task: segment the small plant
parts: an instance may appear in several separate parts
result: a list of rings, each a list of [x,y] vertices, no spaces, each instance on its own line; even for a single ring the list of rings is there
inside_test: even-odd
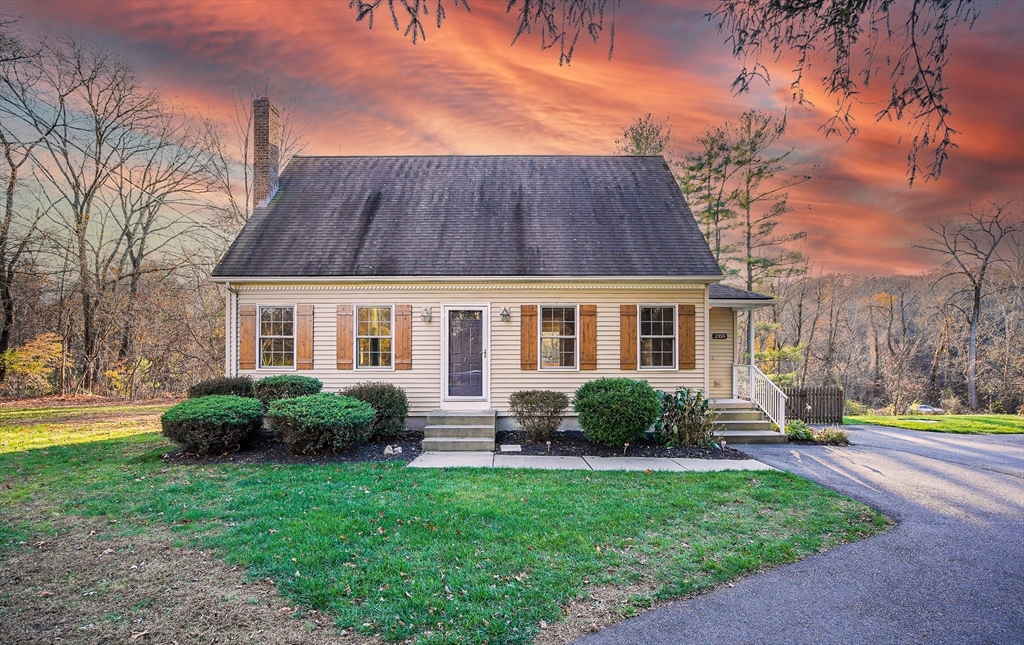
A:
[[[584,434],[590,441],[607,446],[621,446],[641,436],[657,420],[660,407],[658,394],[647,382],[624,378],[601,378],[585,383],[576,390],[573,406],[579,417],[579,424]]]
[[[251,398],[253,397],[253,379],[247,375],[239,377],[222,377],[205,380],[197,383],[188,389],[188,398],[192,399],[212,395],[230,395]]]
[[[549,441],[562,422],[563,413],[569,404],[568,396],[563,393],[549,390],[521,390],[513,393],[509,398],[509,407],[510,413],[533,442],[545,442]]]
[[[279,400],[271,402],[267,416],[273,429],[280,434],[291,452],[302,454],[328,453],[358,445],[368,439],[375,412],[369,404],[351,397],[323,393]]]
[[[712,443],[715,414],[712,401],[704,395],[703,391],[680,387],[673,393],[659,392],[661,403],[660,417],[655,425],[656,436],[667,445],[672,446],[680,445],[706,447]]]
[[[386,382],[364,382],[349,387],[342,391],[342,395],[351,397],[367,403],[374,409],[376,416],[370,428],[370,439],[386,438],[400,435],[406,431],[406,418],[408,414],[408,400],[404,389]]]
[[[323,385],[321,381],[315,378],[290,374],[267,377],[256,381],[253,385],[254,396],[262,401],[265,411],[272,401],[316,394],[322,390]]]
[[[226,395],[213,395],[188,400],[168,409],[161,417],[163,435],[183,447],[186,452],[202,454],[217,454],[240,448],[250,441],[260,428],[262,420],[262,407],[259,401],[251,398]]]
[[[817,442],[833,445],[846,446],[850,445],[849,437],[847,433],[841,429],[835,426],[822,429],[814,433],[813,437]]]
[[[815,441],[815,435],[813,431],[804,421],[797,419],[793,419],[786,422],[786,434],[790,439],[800,441]]]

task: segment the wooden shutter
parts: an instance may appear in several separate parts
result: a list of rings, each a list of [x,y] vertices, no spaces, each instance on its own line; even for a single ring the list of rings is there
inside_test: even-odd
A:
[[[596,318],[597,305],[580,305],[580,325],[579,329],[580,335],[580,370],[597,370]]]
[[[394,362],[396,370],[412,370],[412,305],[395,305],[394,347],[395,358]]]
[[[679,305],[678,309],[679,325],[679,369],[696,369],[696,338],[695,305]]]
[[[253,305],[240,305],[238,309],[238,370],[252,370],[256,368],[256,346],[257,340],[256,335],[257,307]]]
[[[538,331],[537,322],[537,305],[521,305],[520,309],[521,323],[521,370],[537,370],[538,355],[537,342]]]
[[[298,305],[296,309],[296,369],[301,370],[308,370],[313,369],[313,305]]]
[[[354,342],[353,331],[353,306],[350,304],[339,304],[337,307],[337,348],[336,352],[337,362],[337,369],[342,370],[349,370],[353,369],[353,346]]]
[[[620,370],[637,370],[637,304],[620,305]]]

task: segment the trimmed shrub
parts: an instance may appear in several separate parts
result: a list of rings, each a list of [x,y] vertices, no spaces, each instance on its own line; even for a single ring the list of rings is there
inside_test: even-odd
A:
[[[548,441],[561,424],[564,410],[569,406],[568,396],[563,393],[549,390],[524,390],[514,392],[509,398],[509,411],[532,441]]]
[[[347,396],[341,396],[328,393],[310,395],[276,400],[270,404],[267,416],[274,430],[280,434],[292,453],[311,454],[331,452],[351,447],[366,441],[375,412],[369,404]]]
[[[252,398],[228,395],[212,395],[188,400],[169,408],[161,417],[163,435],[172,441],[181,445],[186,452],[201,454],[218,454],[243,446],[259,431],[262,421],[262,407],[259,401]]]
[[[659,418],[655,425],[655,435],[668,446],[709,446],[712,442],[712,434],[714,430],[714,420],[717,416],[713,408],[712,400],[706,397],[703,391],[680,387],[673,393],[659,392],[661,407]]]
[[[374,410],[376,415],[370,427],[370,439],[393,437],[406,432],[406,419],[408,412],[408,400],[404,389],[386,382],[363,382],[344,389],[340,394],[368,403]]]
[[[641,436],[657,420],[660,407],[658,394],[647,382],[624,378],[600,378],[586,383],[576,390],[573,406],[579,417],[579,424],[584,434],[590,441],[607,446],[620,446]]]
[[[247,375],[239,377],[222,377],[205,380],[195,384],[188,389],[188,398],[192,399],[212,395],[228,395],[253,398],[253,379]]]
[[[287,399],[316,394],[322,390],[323,384],[319,379],[299,375],[287,374],[263,378],[254,382],[253,387],[254,396],[262,401],[265,411],[271,402],[281,399]]]
[[[797,419],[793,419],[786,422],[786,433],[790,439],[802,441],[812,441],[816,439],[814,433],[804,421]]]

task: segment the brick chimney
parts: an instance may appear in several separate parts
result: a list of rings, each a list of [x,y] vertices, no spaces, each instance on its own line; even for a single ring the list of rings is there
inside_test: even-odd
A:
[[[272,199],[278,188],[278,179],[280,155],[280,138],[279,115],[277,110],[267,97],[253,100],[253,205],[264,206]]]

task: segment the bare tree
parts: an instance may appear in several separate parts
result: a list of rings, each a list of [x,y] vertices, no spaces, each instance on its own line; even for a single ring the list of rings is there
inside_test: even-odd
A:
[[[94,271],[92,237],[99,195],[118,171],[134,156],[148,149],[153,144],[141,132],[148,130],[159,116],[159,96],[143,86],[131,65],[111,52],[84,43],[69,34],[46,45],[34,94],[20,105],[43,140],[35,155],[44,157],[36,166],[52,190],[61,215],[56,222],[69,236],[70,252],[77,262],[77,289],[81,301],[83,354],[82,359],[82,387],[90,391],[96,383],[99,365],[100,331],[98,327],[99,284]]]
[[[13,284],[21,263],[37,239],[38,228],[45,210],[17,199],[19,191],[25,188],[25,171],[30,169],[34,151],[56,128],[59,119],[58,112],[54,112],[49,120],[38,119],[35,113],[24,108],[34,101],[35,86],[42,74],[40,50],[23,45],[16,34],[8,33],[12,23],[0,19],[0,45],[3,49],[0,59],[0,143],[5,165],[0,175],[5,183],[3,216],[0,220],[0,355],[10,350],[16,305]],[[6,377],[6,363],[0,358],[0,383]],[[56,97],[58,102],[66,99],[65,95]]]
[[[152,145],[121,166],[112,178],[117,190],[111,197],[111,209],[117,228],[117,236],[105,257],[108,265],[115,266],[114,279],[117,283],[127,282],[127,290],[123,298],[120,339],[117,357],[122,362],[132,353],[132,342],[137,328],[134,307],[144,275],[155,273],[170,274],[178,267],[193,260],[195,252],[192,242],[201,242],[205,229],[195,216],[207,205],[202,199],[215,187],[214,156],[206,146],[203,130],[197,119],[173,107],[165,107],[160,117],[144,135]]]
[[[978,326],[981,319],[983,299],[987,294],[987,280],[991,269],[995,266],[1008,266],[1008,259],[1001,254],[1007,240],[1024,230],[1020,206],[1011,211],[1008,204],[992,202],[989,208],[976,213],[970,208],[961,220],[945,219],[934,225],[926,225],[933,235],[931,241],[914,247],[939,253],[947,258],[944,264],[946,271],[937,281],[957,276],[967,281],[969,301],[968,307],[956,306],[969,323],[967,373],[969,407],[973,410],[978,410],[977,373]]]
[[[231,240],[248,220],[255,205],[252,200],[253,178],[252,164],[253,100],[260,97],[269,96],[270,90],[268,78],[252,78],[245,87],[233,91],[233,109],[230,123],[226,126],[211,120],[207,120],[206,133],[209,148],[214,152],[213,169],[221,199],[214,208],[221,227],[226,233],[225,239]],[[296,100],[287,100],[279,105],[280,149],[279,163],[282,171],[294,156],[303,154],[308,144],[307,131],[310,125],[301,118],[301,104]]]

